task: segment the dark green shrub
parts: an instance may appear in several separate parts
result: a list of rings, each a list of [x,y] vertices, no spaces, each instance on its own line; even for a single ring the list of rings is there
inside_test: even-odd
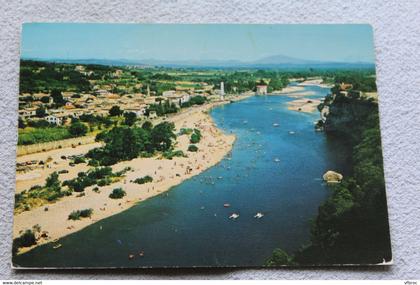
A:
[[[68,130],[70,134],[74,137],[85,136],[88,131],[88,127],[84,124],[80,122],[76,122],[72,123]]]
[[[109,196],[109,198],[114,199],[119,199],[123,198],[126,194],[126,192],[121,188],[117,188],[113,189],[113,190]]]
[[[36,238],[34,233],[32,230],[28,229],[22,235],[17,238],[14,239],[12,247],[13,255],[16,255],[20,247],[29,247],[36,244]]]
[[[196,143],[200,142],[201,138],[201,134],[200,130],[196,129],[194,129],[194,133],[191,136],[190,141],[192,144],[196,144]]]
[[[74,163],[76,164],[85,163],[86,161],[84,157],[76,157],[73,162]]]
[[[189,128],[181,128],[180,131],[180,135],[185,135],[183,134],[188,135],[189,135],[193,133],[193,129]]]
[[[99,162],[98,161],[94,159],[90,159],[88,163],[89,166],[96,166],[94,167],[99,166]]]
[[[112,179],[106,178],[102,179],[100,179],[97,183],[98,186],[101,187],[108,185],[110,185],[112,181],[110,180]]]
[[[148,183],[153,181],[153,178],[150,176],[147,175],[145,176],[144,177],[135,179],[133,182],[139,184],[143,184]]]
[[[193,152],[197,152],[198,151],[198,147],[195,145],[189,145],[188,150],[188,151]]]
[[[89,208],[90,209],[77,210],[72,212],[68,217],[69,220],[80,220],[80,218],[84,218],[91,217],[92,213],[93,213],[93,209]]]
[[[186,155],[182,152],[184,151],[178,150],[174,151],[168,150],[170,151],[166,151],[163,153],[163,157],[170,160],[174,157],[186,157]]]

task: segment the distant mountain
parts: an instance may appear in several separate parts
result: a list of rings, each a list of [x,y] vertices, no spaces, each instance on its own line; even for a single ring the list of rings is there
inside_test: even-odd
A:
[[[315,68],[333,69],[346,68],[374,68],[374,64],[365,62],[330,62],[295,58],[282,55],[275,55],[248,62],[236,60],[168,60],[146,59],[140,60],[118,59],[111,60],[107,59],[31,59],[33,60],[48,61],[53,62],[79,64],[94,64],[114,66],[155,66],[184,68],[221,68],[225,69],[240,68],[244,68],[255,69],[259,68],[274,69],[292,69]]]
[[[263,58],[253,62],[256,65],[261,64],[265,65],[269,64],[273,65],[274,64],[278,65],[281,64],[300,64],[304,65],[309,64],[317,64],[322,63],[319,61],[302,59],[298,58],[290,57],[282,55],[273,55],[275,56],[271,56]]]

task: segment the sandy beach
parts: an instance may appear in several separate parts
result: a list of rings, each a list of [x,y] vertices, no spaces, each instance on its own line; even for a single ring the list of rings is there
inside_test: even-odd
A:
[[[331,84],[327,84],[323,83],[323,79],[320,78],[318,79],[305,80],[297,85],[302,87],[305,86],[317,86],[325,88],[331,88],[334,86]]]
[[[316,95],[316,92],[312,91],[305,91],[301,92],[294,92],[286,95],[289,97],[294,98],[300,98],[306,96],[311,96]]]
[[[300,99],[299,99],[288,102],[288,109],[291,110],[300,112],[311,113],[316,111],[317,110],[317,106],[321,103],[321,100],[317,99],[302,98]]]
[[[269,95],[281,95],[290,93],[295,92],[299,92],[304,91],[304,87],[302,86],[287,86],[280,90],[273,91],[272,93],[268,94]]]
[[[211,118],[206,112],[214,106],[227,103],[226,102],[213,103],[189,109],[168,119],[174,123],[178,132],[180,128],[196,128],[201,130],[202,138],[198,145],[198,152],[188,152],[189,136],[183,135],[177,137],[175,150],[181,150],[189,157],[176,157],[171,160],[163,159],[159,156],[151,158],[139,158],[118,163],[112,166],[114,172],[129,167],[133,168],[121,180],[108,186],[100,187],[100,193],[92,191],[93,186],[86,188],[84,197],[76,197],[77,192],[54,203],[46,205],[15,215],[13,237],[19,236],[24,230],[29,229],[38,224],[41,228],[41,232],[47,231],[47,237],[39,238],[36,246],[56,240],[62,237],[80,230],[100,220],[121,212],[138,203],[168,190],[172,187],[191,177],[196,175],[216,164],[231,151],[235,139],[233,135],[224,134],[217,128]],[[35,185],[43,185],[47,176],[52,172],[67,169],[69,173],[59,175],[61,181],[76,177],[78,172],[87,171],[90,167],[83,163],[70,168],[67,160],[62,159],[61,154],[70,155],[83,154],[92,148],[100,146],[99,142],[72,148],[60,149],[18,157],[18,163],[35,159],[40,160],[49,160],[48,167],[40,168],[24,173],[17,174],[16,191],[18,193]],[[76,221],[68,220],[68,215],[75,210],[79,210],[93,208],[92,218],[86,218]],[[122,187],[128,194],[121,199],[112,199],[108,197],[112,189]],[[153,182],[140,185],[130,181],[146,175],[153,177]],[[20,254],[29,250],[33,248],[22,248]],[[169,192],[162,195],[170,195]],[[48,206],[48,212],[44,208]]]

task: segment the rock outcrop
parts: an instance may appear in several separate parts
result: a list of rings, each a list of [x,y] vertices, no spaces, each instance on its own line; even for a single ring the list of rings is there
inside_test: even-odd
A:
[[[325,180],[328,183],[340,183],[343,178],[343,175],[337,172],[330,170],[323,175],[324,182]]]

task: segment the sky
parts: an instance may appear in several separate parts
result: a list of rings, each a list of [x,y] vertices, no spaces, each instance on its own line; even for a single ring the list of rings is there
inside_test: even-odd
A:
[[[148,59],[172,61],[177,60],[237,60],[248,62],[271,56],[280,55],[302,59],[336,62],[374,62],[374,50],[372,28],[368,25],[267,25],[213,24],[200,25],[186,24],[87,24],[49,23],[29,23],[23,25],[21,51],[21,58],[30,59],[120,59],[137,60]]]

